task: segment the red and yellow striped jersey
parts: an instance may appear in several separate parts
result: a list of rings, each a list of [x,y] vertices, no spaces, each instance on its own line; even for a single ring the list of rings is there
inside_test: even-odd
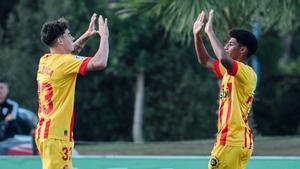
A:
[[[219,101],[218,122],[218,132],[215,144],[218,145],[224,145],[245,147],[249,148],[253,148],[253,134],[248,124],[248,117],[251,107],[256,86],[257,79],[256,74],[253,69],[249,66],[237,61],[234,61],[234,65],[232,70],[230,72],[226,70],[218,60],[214,60],[214,70],[218,78],[222,78],[220,89]]]
[[[39,121],[35,131],[35,137],[44,139],[51,138],[55,139],[68,140],[72,141],[73,137],[73,124],[74,118],[73,109],[74,105],[75,89],[77,74],[85,75],[86,71],[85,71],[87,64],[91,58],[89,57],[83,57],[70,54],[46,54],[41,57],[39,64],[37,75],[38,91],[39,107],[38,111]]]

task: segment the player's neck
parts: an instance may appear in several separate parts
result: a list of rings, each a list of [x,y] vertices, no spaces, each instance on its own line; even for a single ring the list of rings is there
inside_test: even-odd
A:
[[[248,64],[248,60],[247,56],[242,56],[238,57],[237,61],[241,62],[245,64]]]
[[[60,54],[69,54],[70,52],[65,50],[61,48],[53,47],[55,48],[50,48],[50,53],[53,54],[57,53]]]
[[[248,59],[244,58],[242,59],[238,59],[238,61],[243,63],[247,65],[248,63]]]

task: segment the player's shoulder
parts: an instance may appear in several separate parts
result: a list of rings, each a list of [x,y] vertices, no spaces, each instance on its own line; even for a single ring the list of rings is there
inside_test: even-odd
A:
[[[257,80],[257,76],[256,73],[252,67],[244,63],[240,62],[238,62],[238,72],[239,72],[247,76],[248,79],[252,81],[256,81]]]
[[[70,54],[65,54],[60,57],[65,60],[69,60],[70,62],[70,60],[77,61],[82,61],[86,59],[86,57],[78,55]]]
[[[60,58],[71,57],[75,57],[75,55],[71,54],[67,54],[53,53],[46,53],[42,55],[41,59],[45,59],[56,58]]]
[[[41,57],[40,62],[41,63],[57,62],[62,63],[68,63],[78,59],[76,55],[70,54],[60,54],[54,53],[56,54],[45,54]]]
[[[243,70],[244,71],[252,74],[256,74],[253,68],[250,66],[246,64],[241,62],[237,62],[238,64],[238,68]]]

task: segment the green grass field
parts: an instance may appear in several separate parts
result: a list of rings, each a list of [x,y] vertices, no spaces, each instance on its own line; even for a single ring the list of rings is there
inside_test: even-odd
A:
[[[73,159],[73,169],[207,169],[208,156],[75,156]],[[246,169],[299,169],[300,163],[300,157],[278,157],[256,156],[251,158],[249,163]],[[24,156],[22,157],[0,156],[0,163],[1,169],[41,169],[41,159],[37,156]]]
[[[213,140],[200,140],[198,141],[193,141],[171,142],[155,142],[140,144],[136,144],[124,142],[106,143],[89,143],[77,142],[75,147],[81,155],[209,155],[212,148]],[[300,136],[296,137],[259,137],[255,138],[254,143],[255,145],[253,155],[266,156],[300,156]]]
[[[77,142],[76,148],[79,152],[81,156],[73,156],[73,169],[207,169],[207,167],[209,156],[212,146],[213,140],[202,140],[200,141],[168,142],[157,142],[138,144],[120,142],[114,143],[97,143]],[[259,137],[255,139],[255,146],[254,153],[249,162],[246,169],[300,169],[300,137]],[[0,169],[37,169],[41,168],[41,159],[37,156],[20,156],[16,157],[10,156],[0,156]]]

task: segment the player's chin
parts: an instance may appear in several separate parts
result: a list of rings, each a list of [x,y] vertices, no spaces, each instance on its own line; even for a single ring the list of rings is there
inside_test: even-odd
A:
[[[233,59],[236,60],[236,56],[229,53],[228,55]]]
[[[234,60],[238,60],[239,56],[232,56],[230,57]]]

